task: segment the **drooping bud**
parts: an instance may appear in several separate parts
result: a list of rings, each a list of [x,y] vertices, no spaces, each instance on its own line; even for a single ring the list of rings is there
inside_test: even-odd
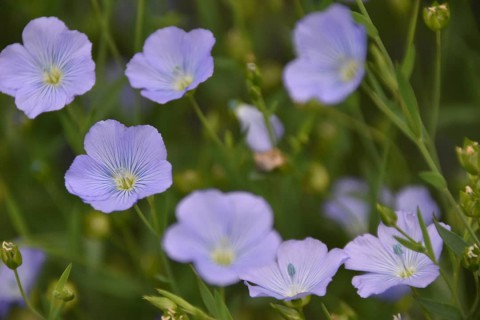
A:
[[[431,6],[424,8],[423,13],[423,17],[424,21],[428,28],[435,32],[440,30],[446,27],[450,19],[450,11],[448,3],[439,4],[436,0]]]
[[[7,267],[12,270],[16,270],[18,267],[22,265],[22,256],[20,251],[16,245],[14,243],[10,242],[3,241],[2,246],[0,251],[1,257],[2,260]]]
[[[463,253],[462,263],[464,267],[473,272],[479,271],[480,267],[480,248],[475,244],[473,245],[465,248],[465,249]]]
[[[391,208],[384,206],[380,204],[377,204],[376,208],[380,215],[381,220],[384,225],[388,227],[394,227],[396,224],[398,219],[396,214]]]
[[[478,143],[465,138],[463,148],[457,147],[456,150],[457,156],[459,161],[461,165],[469,174],[476,175],[480,175],[480,147]]]

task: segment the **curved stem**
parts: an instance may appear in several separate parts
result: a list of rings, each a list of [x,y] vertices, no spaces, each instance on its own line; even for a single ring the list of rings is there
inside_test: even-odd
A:
[[[158,235],[157,232],[152,226],[143,213],[137,204],[134,207],[135,210],[137,214],[143,222],[152,233],[157,236]]]
[[[135,29],[134,47],[136,52],[140,51],[141,49],[141,43],[142,33],[143,21],[145,4],[145,0],[137,0],[137,13]]]
[[[417,23],[420,4],[421,0],[416,0],[414,6],[413,12],[411,17],[406,43],[406,49],[407,49],[412,45],[414,41]]]
[[[322,301],[321,306],[323,313],[324,314],[326,319],[328,320],[332,320],[331,316],[328,310],[323,302]]]
[[[194,110],[202,124],[205,128],[212,139],[219,147],[223,148],[224,146],[221,140],[210,125],[206,117],[201,110],[192,92],[190,92],[186,94]]]
[[[22,297],[25,302],[30,310],[39,318],[43,320],[45,320],[45,319],[31,304],[25,293],[19,277],[17,269],[13,269],[14,272],[17,284],[18,287]]]

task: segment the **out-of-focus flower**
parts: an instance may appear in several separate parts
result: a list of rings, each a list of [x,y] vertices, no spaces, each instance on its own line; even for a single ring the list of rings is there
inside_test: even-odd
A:
[[[303,240],[289,240],[282,243],[277,251],[277,260],[266,266],[250,270],[240,275],[241,279],[245,280],[245,284],[248,286],[251,297],[259,297],[270,296],[280,300],[292,300],[299,299],[312,294],[320,296],[324,296],[328,285],[342,263],[346,260],[347,256],[341,249],[334,249],[329,252],[325,244],[318,240],[311,238],[307,238]]]
[[[421,211],[425,224],[429,224],[433,222],[433,215],[439,216],[440,210],[436,202],[432,198],[427,188],[423,186],[415,185],[411,185],[403,188],[396,194],[395,199],[394,209],[397,210],[416,212],[418,207]]]
[[[399,243],[393,236],[403,237],[396,229],[380,224],[377,231],[377,237],[367,234],[359,236],[349,243],[344,249],[349,257],[345,262],[345,268],[352,270],[363,271],[367,274],[356,276],[352,279],[352,283],[357,289],[360,296],[364,298],[384,292],[388,289],[400,285],[406,285],[420,288],[424,288],[434,281],[439,276],[439,267],[424,254],[410,250]],[[423,243],[423,238],[416,213],[397,211],[398,221],[397,225],[416,241]],[[427,228],[435,256],[438,261],[442,250],[443,243],[434,225],[430,224]],[[446,224],[442,226],[449,228]]]
[[[172,183],[171,164],[166,160],[167,152],[160,133],[153,126],[145,125],[127,127],[115,120],[99,121],[90,129],[85,138],[84,145],[87,155],[77,156],[65,175],[65,182],[67,190],[71,193],[80,197],[84,202],[92,205],[95,209],[106,213],[128,209],[134,205],[138,200],[154,194],[160,193],[169,188]]]
[[[271,138],[270,138],[268,129],[265,123],[265,119],[262,113],[256,108],[250,105],[244,104],[239,104],[234,110],[236,115],[240,122],[242,131],[246,132],[246,141],[251,150],[255,152],[265,152],[273,149],[278,141],[282,138],[284,131],[283,125],[276,115],[270,115],[270,124],[273,131],[273,144]]]
[[[23,263],[17,270],[24,290],[27,295],[35,285],[36,279],[46,258],[45,254],[41,250],[25,247],[20,249],[23,259]],[[24,304],[23,300],[16,281],[14,272],[5,266],[0,264],[0,318],[3,319],[14,304]]]
[[[249,268],[258,267],[268,264],[274,259],[276,250],[281,241],[278,233],[272,230],[273,214],[269,205],[262,198],[246,192],[237,192],[223,193],[217,190],[212,189],[194,192],[182,200],[177,207],[176,216],[179,221],[168,229],[163,240],[163,247],[170,258],[180,262],[192,262],[201,277],[207,282],[214,285],[226,286],[239,281],[239,274]]]
[[[30,21],[22,32],[23,44],[13,44],[6,47],[0,54],[0,91],[14,97],[17,107],[24,112],[28,117],[33,119],[41,113],[60,109],[72,102],[75,96],[83,94],[91,89],[95,82],[95,65],[91,56],[91,44],[86,35],[77,31],[68,29],[62,21],[54,17],[42,17]]]
[[[369,215],[372,208],[368,200],[369,192],[367,183],[359,179],[347,177],[336,181],[333,187],[332,195],[329,200],[324,203],[323,210],[327,216],[341,224],[352,237],[364,233],[368,232]],[[392,202],[392,194],[385,188],[380,191],[379,202],[386,205]]]
[[[202,29],[197,29],[187,32],[176,27],[167,27],[158,30],[148,37],[145,42],[143,52],[135,54],[128,64],[125,72],[133,88],[142,89],[141,93],[144,97],[161,104],[180,98],[188,91],[194,89],[200,84],[212,76],[214,66],[211,51],[215,41],[213,34],[208,30]]]
[[[372,209],[368,199],[369,193],[368,186],[365,182],[355,178],[342,178],[335,183],[333,187],[332,196],[324,203],[323,210],[328,217],[336,221],[343,226],[350,236],[354,236],[368,232],[369,215]],[[438,206],[431,196],[427,188],[419,185],[411,185],[403,188],[393,196],[388,189],[384,188],[381,189],[378,201],[382,204],[395,210],[399,210],[416,212],[418,207],[422,213],[422,217],[427,225],[433,221],[433,212],[438,216],[440,211]]]
[[[325,104],[335,104],[342,101],[358,87],[364,75],[364,67],[367,51],[367,35],[364,27],[354,21],[348,8],[338,4],[333,4],[324,12],[311,13],[297,23],[294,32],[294,42],[298,58],[288,64],[284,73],[284,82],[290,96],[295,102],[306,102],[311,99],[316,99]]]

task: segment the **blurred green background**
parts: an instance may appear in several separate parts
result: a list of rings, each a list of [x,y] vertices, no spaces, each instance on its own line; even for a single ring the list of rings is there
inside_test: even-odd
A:
[[[173,223],[176,203],[194,189],[218,188],[224,191],[244,190],[263,196],[275,211],[275,227],[285,239],[314,237],[326,243],[329,248],[344,246],[350,239],[340,227],[322,215],[321,204],[329,195],[331,183],[343,176],[359,176],[376,188],[383,184],[395,190],[405,185],[420,182],[418,175],[426,166],[417,151],[361,93],[356,93],[339,106],[326,108],[313,104],[298,107],[290,101],[282,84],[282,68],[295,57],[291,39],[292,29],[303,14],[323,9],[333,1],[309,0],[147,0],[143,1],[125,0],[1,0],[0,5],[0,48],[20,41],[23,28],[32,19],[43,16],[57,16],[70,28],[85,33],[92,40],[97,79],[94,88],[62,110],[43,114],[31,121],[16,109],[12,96],[0,95],[0,240],[23,237],[29,245],[43,249],[49,257],[32,294],[36,306],[47,306],[47,287],[58,277],[69,262],[74,262],[71,279],[77,290],[77,300],[64,319],[154,319],[160,312],[140,297],[155,294],[155,288],[172,289],[161,280],[164,273],[159,255],[160,240],[151,235],[132,210],[108,215],[95,214],[91,207],[66,191],[63,177],[75,156],[83,153],[83,139],[90,126],[102,119],[116,119],[127,125],[148,124],[155,126],[163,136],[173,168],[174,184],[168,191],[155,197],[157,211],[165,224]],[[132,89],[123,73],[125,65],[136,52],[140,51],[146,37],[159,28],[175,25],[187,30],[201,27],[212,30],[216,38],[213,54],[215,61],[215,75],[197,88],[196,97],[215,130],[232,141],[229,153],[221,152],[207,137],[187,100],[182,99],[163,105],[154,104]],[[455,195],[464,178],[455,158],[454,147],[461,144],[465,135],[473,140],[480,140],[480,32],[474,18],[480,19],[480,9],[467,0],[450,1],[451,23],[443,33],[442,54],[443,79],[440,118],[436,143],[444,172]],[[245,63],[256,61],[263,77],[262,88],[267,105],[283,120],[286,133],[279,146],[288,159],[287,166],[268,173],[259,172],[245,143],[234,114],[228,106],[234,101],[251,102],[245,78]],[[319,300],[324,301],[332,313],[342,314],[351,307],[360,319],[391,319],[392,314],[413,308],[414,319],[421,318],[421,311],[410,296],[394,303],[359,298],[350,282],[354,273],[341,269],[331,284],[325,298],[314,297],[306,309],[307,319],[318,319],[321,314]],[[370,0],[366,5],[392,57],[397,61],[403,59],[407,31],[413,0]],[[412,79],[424,120],[428,121],[431,98],[434,36],[424,25],[420,17],[415,41],[417,56]],[[226,300],[235,319],[279,319],[268,305],[273,299],[250,299],[245,285],[239,284],[226,288]],[[202,306],[194,276],[188,266],[172,262],[181,296],[196,305]],[[382,175],[363,143],[367,130],[376,131],[374,143],[381,149],[386,136],[394,141]],[[423,291],[432,296],[442,296],[445,290],[441,280]],[[461,278],[462,298],[470,301],[469,278]],[[359,104],[370,129],[366,130],[353,106]],[[21,319],[29,316],[16,309],[11,319]],[[139,205],[148,212],[147,200],[141,200]],[[138,15],[138,3],[145,5]],[[455,227],[457,221],[448,221]]]

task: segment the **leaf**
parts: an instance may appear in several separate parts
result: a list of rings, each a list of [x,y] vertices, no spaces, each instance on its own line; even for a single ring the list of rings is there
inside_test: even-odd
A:
[[[409,47],[408,47],[403,61],[400,67],[400,69],[404,76],[408,79],[409,79],[411,75],[414,68],[415,63],[416,51],[414,46],[413,44]]]
[[[285,319],[292,320],[300,320],[304,319],[302,315],[295,309],[281,305],[271,303],[270,306],[274,309],[278,311]]]
[[[188,302],[182,298],[176,295],[165,290],[159,289],[156,290],[162,295],[170,300],[174,303],[178,305],[183,311],[194,316],[197,319],[213,320],[215,319],[209,316],[200,309],[196,307],[195,307]]]
[[[205,283],[197,276],[200,293],[202,300],[204,304],[207,309],[207,311],[215,317],[218,317],[215,299],[214,297]]]
[[[378,36],[378,31],[377,29],[369,19],[360,13],[356,12],[352,12],[352,15],[355,21],[365,27],[368,35],[373,38]]]
[[[162,311],[170,309],[175,309],[177,306],[174,302],[169,299],[164,297],[150,296],[143,296],[143,298]]]
[[[398,69],[396,75],[397,76],[398,88],[403,101],[404,106],[406,107],[407,117],[410,126],[416,137],[419,138],[422,136],[422,123],[419,111],[419,108],[415,93],[410,83],[405,75]]]
[[[417,205],[417,217],[421,230],[423,239],[427,253],[430,259],[436,263],[435,253],[432,246],[430,237],[421,212],[419,207]]]
[[[461,316],[457,308],[451,305],[444,303],[425,298],[421,297],[417,297],[416,299],[429,313],[438,317],[441,319],[445,319],[452,320],[461,319]]]
[[[423,171],[419,173],[419,175],[424,181],[433,186],[439,190],[441,190],[447,187],[447,184],[445,180],[442,175],[436,172],[430,171]]]
[[[443,240],[446,246],[450,249],[458,256],[462,256],[465,249],[465,248],[469,246],[469,244],[463,240],[460,236],[444,227],[435,219],[434,218],[434,223],[437,230],[440,236]]]
[[[72,263],[70,263],[66,268],[60,277],[56,285],[54,290],[61,291],[65,286],[70,274],[72,266]]]
[[[415,242],[402,238],[403,237],[394,236],[395,239],[401,244],[407,248],[420,253],[425,253],[426,251],[424,247],[421,243]]]
[[[215,292],[215,299],[217,311],[218,311],[219,319],[232,320],[233,320],[233,317],[232,317],[228,308],[226,305],[223,297],[217,289]]]

